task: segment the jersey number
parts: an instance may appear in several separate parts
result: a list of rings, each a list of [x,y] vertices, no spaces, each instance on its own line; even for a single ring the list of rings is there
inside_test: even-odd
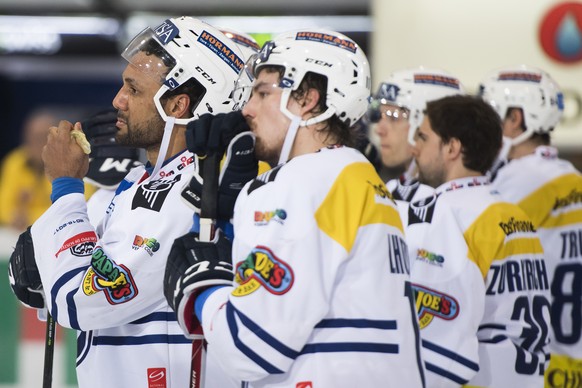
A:
[[[527,296],[517,297],[511,319],[524,322],[528,326],[523,328],[520,338],[524,338],[521,346],[516,346],[517,354],[515,369],[518,374],[534,375],[540,366],[539,373],[543,375],[544,369],[545,359],[541,360],[535,353],[539,353],[548,343],[548,333],[549,329],[546,318],[544,320],[544,309],[549,317],[550,303],[544,296],[538,295],[533,298],[531,307]],[[527,354],[524,349],[528,350],[533,353]]]
[[[582,333],[580,329],[582,322],[582,264],[578,263],[574,263],[557,267],[552,283],[551,290],[553,298],[551,313],[551,321],[556,341],[565,344],[576,344],[580,339]],[[567,321],[567,319],[562,319],[563,315],[568,313],[569,313],[572,325],[568,333],[563,328],[560,322]],[[571,279],[571,288],[566,286],[567,292],[563,291],[564,286],[568,284],[565,280],[567,277]]]

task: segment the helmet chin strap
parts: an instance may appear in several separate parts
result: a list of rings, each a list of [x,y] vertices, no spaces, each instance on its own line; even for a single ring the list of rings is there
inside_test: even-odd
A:
[[[291,122],[288,128],[280,154],[278,165],[285,163],[289,160],[290,153],[296,137],[299,127],[304,127],[324,121],[336,113],[334,108],[329,108],[321,114],[315,117],[310,118],[306,120],[302,120],[300,116],[295,115],[286,108],[292,91],[290,88],[285,88],[282,93],[280,103],[280,111],[291,120]]]
[[[524,139],[517,143],[514,141],[520,137],[513,139],[509,137],[503,136],[502,139],[502,145],[497,158],[498,160],[507,161],[509,153],[510,153],[512,146],[521,143]]]
[[[156,176],[166,158],[173,128],[175,124],[185,125],[195,118],[179,119],[172,116],[168,116],[165,112],[161,104],[160,100],[164,93],[169,89],[166,85],[162,85],[154,97],[154,103],[159,114],[165,122],[164,132],[157,159],[151,175],[152,179]]]
[[[173,117],[167,117],[165,120],[164,134],[162,140],[154,169],[151,175],[152,179],[156,176],[165,160],[172,132],[176,119]]]
[[[288,161],[291,151],[292,146],[294,142],[297,132],[301,122],[301,117],[297,116],[293,116],[285,137],[284,142],[280,154],[278,165],[282,164]]]

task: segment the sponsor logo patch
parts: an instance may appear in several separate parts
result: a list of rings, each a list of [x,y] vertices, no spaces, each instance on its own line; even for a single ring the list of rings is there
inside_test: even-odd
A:
[[[74,219],[76,220],[71,220],[64,223],[56,228],[55,229],[53,233],[53,235],[57,235],[56,234],[64,229],[69,226],[76,224],[84,223],[85,221],[82,219]]]
[[[296,388],[313,388],[313,383],[310,381],[304,381],[296,384]]]
[[[460,309],[459,305],[456,299],[448,295],[417,284],[411,284],[414,292],[420,329],[427,327],[432,321],[436,317],[446,320],[451,320],[456,318]]]
[[[535,227],[532,221],[528,220],[518,220],[512,217],[506,222],[500,222],[499,225],[502,230],[506,236],[508,236],[514,233],[523,232],[528,233],[536,231]]]
[[[287,212],[283,209],[278,209],[274,211],[269,211],[263,212],[259,211],[255,211],[254,216],[254,221],[256,226],[261,226],[269,224],[271,220],[272,221],[276,222],[282,225],[287,217]]]
[[[230,47],[210,33],[204,29],[200,35],[197,40],[200,43],[205,46],[213,52],[218,56],[234,71],[238,74],[243,69],[244,65],[244,60],[239,57]]]
[[[453,77],[443,75],[433,74],[414,74],[414,83],[423,84],[429,84],[447,87],[454,89],[460,89],[459,80]]]
[[[257,290],[262,286],[268,291],[274,294],[279,295],[284,294],[290,290],[294,281],[294,275],[290,266],[274,255],[272,251],[265,247],[258,246],[252,250],[245,260],[237,264],[235,274],[235,280],[239,285],[232,293],[233,296],[245,296]]]
[[[176,175],[175,178],[156,180],[139,187],[132,201],[132,210],[133,210],[139,207],[154,211],[159,212],[168,194],[176,183],[180,181],[181,175]]]
[[[422,261],[435,266],[442,267],[444,263],[445,260],[443,256],[441,255],[430,252],[424,249],[418,249],[417,253],[416,260]]]
[[[307,31],[303,32],[298,32],[295,39],[297,40],[310,41],[322,43],[342,48],[351,52],[355,53],[357,49],[357,45],[352,41],[338,37],[334,35],[317,32],[312,32]]]
[[[166,368],[148,368],[147,370],[148,384],[148,388],[167,388],[166,379]]]
[[[138,293],[138,289],[128,268],[123,265],[118,265],[106,255],[100,247],[97,247],[93,253],[91,261],[91,267],[87,272],[83,281],[83,292],[88,296],[104,291],[107,301],[111,304],[118,304],[126,302],[134,298]]]
[[[87,256],[92,254],[94,248],[97,241],[97,237],[95,233],[91,231],[87,231],[76,235],[66,240],[55,255],[55,258],[58,258],[59,254],[65,250],[69,249],[72,254],[76,256]]]
[[[387,202],[395,203],[392,195],[388,190],[383,182],[374,183],[369,181],[366,182],[374,189],[376,203],[386,204]]]
[[[132,246],[133,251],[142,248],[151,256],[160,249],[160,245],[156,238],[145,238],[136,234]]]

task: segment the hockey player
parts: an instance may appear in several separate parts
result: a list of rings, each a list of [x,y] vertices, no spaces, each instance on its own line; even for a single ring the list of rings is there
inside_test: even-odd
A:
[[[483,387],[541,387],[549,355],[547,350],[549,321],[549,285],[542,247],[531,220],[518,206],[503,201],[499,195],[493,193],[485,173],[491,166],[501,146],[501,123],[495,111],[483,101],[471,96],[450,96],[427,103],[424,120],[416,134],[413,152],[418,168],[420,181],[436,188],[436,197],[410,204],[406,233],[411,257],[411,276],[415,293],[428,387],[443,387],[464,385]]]
[[[559,87],[549,74],[537,68],[522,65],[494,71],[483,80],[481,87],[481,97],[494,107],[503,120],[503,133],[510,145],[507,164],[498,170],[493,185],[504,199],[517,204],[528,214],[539,234],[544,250],[551,287],[551,304],[552,338],[550,343],[551,361],[545,376],[546,387],[575,386],[576,381],[581,382],[582,376],[582,176],[571,163],[558,158],[557,149],[550,146],[550,135],[563,114],[563,98]]]
[[[192,212],[180,198],[181,187],[197,170],[199,161],[186,147],[184,134],[187,123],[208,112],[228,112],[233,109],[232,88],[244,64],[241,53],[230,40],[217,29],[196,19],[183,17],[167,20],[155,29],[146,29],[129,43],[122,55],[129,62],[123,74],[123,85],[112,102],[117,111],[117,140],[121,145],[145,148],[149,165],[134,168],[120,184],[103,220],[102,234],[97,235],[95,228],[90,225],[82,192],[82,179],[87,170],[88,158],[70,137],[71,123],[64,121],[51,130],[48,143],[43,152],[46,173],[52,181],[52,207],[31,227],[34,254],[46,296],[46,304],[51,314],[59,324],[79,330],[77,372],[79,387],[187,386],[189,380],[191,341],[183,335],[173,313],[163,297],[163,271],[172,241],[189,230],[192,224]],[[27,252],[17,245],[17,250]]]
[[[231,244],[219,234],[212,243],[197,242],[195,234],[176,239],[168,260],[165,278],[166,297],[178,314],[183,329],[189,333],[201,324],[209,344],[220,352],[219,359],[224,371],[256,387],[421,387],[423,383],[418,347],[417,329],[408,288],[408,265],[400,220],[394,204],[374,168],[361,153],[347,146],[352,140],[349,128],[366,110],[370,84],[369,66],[365,54],[350,38],[333,31],[314,29],[285,33],[266,43],[247,71],[255,77],[250,100],[242,111],[256,137],[255,156],[277,166],[246,185],[237,199],[234,214],[234,240],[232,251],[236,284],[232,283]]]
[[[423,120],[423,113],[427,102],[451,95],[464,94],[464,88],[459,79],[444,71],[422,67],[397,71],[391,74],[379,87],[370,104],[367,114],[369,120],[376,123],[375,132],[379,138],[382,162],[393,178],[386,183],[389,190],[401,208],[407,209],[408,203],[433,195],[434,190],[428,186],[420,184],[416,178],[417,173],[411,150],[414,143],[414,133]]]

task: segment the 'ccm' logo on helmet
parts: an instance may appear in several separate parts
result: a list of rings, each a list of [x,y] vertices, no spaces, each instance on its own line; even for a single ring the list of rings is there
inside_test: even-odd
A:
[[[163,45],[165,45],[172,40],[178,35],[179,31],[177,27],[168,19],[154,30],[156,35],[160,40]]]

